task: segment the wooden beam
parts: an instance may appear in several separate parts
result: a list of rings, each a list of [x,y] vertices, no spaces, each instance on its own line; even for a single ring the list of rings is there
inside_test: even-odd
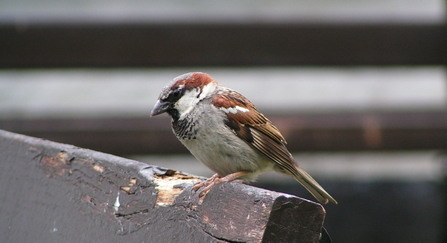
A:
[[[192,184],[201,178],[176,171],[89,150],[16,134],[0,130],[0,156],[2,160],[2,169],[0,173],[0,203],[2,211],[0,222],[0,233],[3,242],[199,242],[318,242],[320,237],[325,214],[324,208],[319,204],[289,195],[274,192],[236,183],[222,183],[211,190],[205,197],[199,198],[199,194],[191,190]]]
[[[447,26],[442,24],[422,24],[418,25],[398,24],[389,25],[381,24],[344,25],[338,24],[242,24],[216,24],[74,24],[0,25],[0,68],[82,67],[118,67],[215,66],[307,65],[447,65]]]

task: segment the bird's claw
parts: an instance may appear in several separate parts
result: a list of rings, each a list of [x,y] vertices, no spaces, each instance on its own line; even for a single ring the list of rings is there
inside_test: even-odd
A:
[[[204,187],[204,189],[200,192],[199,197],[201,197],[205,195],[211,188],[220,183],[221,176],[220,176],[216,173],[211,177],[204,181],[201,181],[194,184],[192,189],[195,191],[199,190],[200,188]]]
[[[231,182],[233,181],[239,183],[243,183],[244,181],[236,178],[238,178],[251,172],[248,171],[240,171],[225,176],[223,177],[217,174],[217,173],[208,179],[197,183],[193,186],[193,190],[196,191],[202,187],[204,187],[200,193],[199,196],[200,197],[204,196],[210,189],[220,183],[225,182]]]

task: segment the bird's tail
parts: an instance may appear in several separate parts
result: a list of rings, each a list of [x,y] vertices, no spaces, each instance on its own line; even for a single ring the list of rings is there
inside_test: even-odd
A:
[[[296,170],[295,173],[292,173],[294,178],[308,190],[319,202],[325,204],[329,202],[331,202],[335,204],[338,204],[338,202],[324,190],[320,184],[311,177],[308,173],[298,166],[295,166]]]

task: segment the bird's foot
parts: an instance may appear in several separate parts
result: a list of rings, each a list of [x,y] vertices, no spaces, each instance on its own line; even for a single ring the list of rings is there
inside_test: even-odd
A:
[[[195,191],[203,187],[208,187],[208,185],[212,184],[212,183],[222,177],[216,173],[211,177],[204,181],[201,181],[194,184],[192,189]]]
[[[251,173],[247,171],[239,171],[241,172],[236,172],[222,177],[216,173],[211,177],[205,181],[202,181],[197,183],[193,186],[193,190],[196,191],[202,187],[204,187],[200,193],[199,196],[200,197],[204,196],[210,189],[220,183],[225,182],[231,182],[233,181],[238,183],[242,183],[245,181],[238,179],[236,178],[238,178],[245,175]]]

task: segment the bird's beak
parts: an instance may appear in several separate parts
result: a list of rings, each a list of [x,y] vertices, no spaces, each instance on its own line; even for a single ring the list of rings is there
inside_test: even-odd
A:
[[[170,103],[168,102],[160,102],[160,100],[158,100],[155,105],[151,112],[150,116],[152,117],[166,112],[169,108],[170,107]]]

